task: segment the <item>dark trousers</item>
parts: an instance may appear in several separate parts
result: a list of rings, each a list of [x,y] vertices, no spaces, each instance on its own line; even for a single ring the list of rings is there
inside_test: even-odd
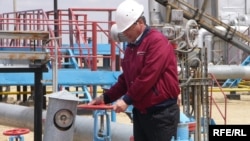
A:
[[[172,137],[176,137],[177,132],[177,128],[180,118],[180,110],[178,104],[174,104],[170,106],[165,108],[156,110],[149,113],[144,113],[142,114],[141,112],[134,108],[133,111],[133,127],[134,141],[171,141]]]

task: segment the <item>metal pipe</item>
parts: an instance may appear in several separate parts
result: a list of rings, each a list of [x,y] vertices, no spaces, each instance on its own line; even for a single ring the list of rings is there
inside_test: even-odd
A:
[[[208,58],[208,62],[212,62],[212,56],[211,51],[212,53],[212,47],[211,49],[212,45],[211,46],[212,42],[212,39],[211,39],[213,35],[212,33],[203,28],[202,27],[199,31],[198,36],[198,46],[199,48],[203,48],[203,44],[205,40],[205,38],[206,36],[209,41],[209,43],[207,48],[208,50],[207,49],[208,56],[207,54]],[[240,32],[243,33],[249,28],[246,26],[231,26],[231,28],[235,29]],[[224,32],[227,30],[224,27],[220,26],[215,26],[215,28]]]
[[[93,29],[92,36],[92,50],[93,58],[90,59],[91,63],[91,69],[92,71],[96,71],[97,69],[97,24],[98,23],[94,22],[92,24],[92,31]]]
[[[40,69],[38,71],[37,69],[34,75],[35,75],[35,92],[34,99],[35,99],[33,112],[35,113],[33,117],[34,117],[34,131],[35,129],[34,136],[34,140],[37,141],[42,141],[42,122],[41,124],[42,118],[42,111],[46,106],[47,105],[43,105],[43,84],[41,82],[43,75],[42,68],[38,68]]]
[[[18,105],[8,104],[4,103],[0,103],[0,116],[1,114],[0,123],[2,125],[15,127],[24,128],[28,128],[32,131],[34,131],[34,117],[34,109],[33,107],[29,107]],[[75,141],[83,141],[81,140],[88,141],[93,141],[93,135],[92,137],[94,126],[93,128],[94,122],[94,121],[92,117],[83,116],[77,115],[75,119],[74,140]],[[111,122],[111,139],[115,141],[128,141],[130,136],[132,136],[133,132],[132,125],[120,123]],[[47,111],[43,111],[42,114],[42,121],[43,126],[45,125],[46,115]]]
[[[250,66],[231,65],[209,65],[208,68],[208,73],[212,73],[215,77],[217,79],[229,79],[227,78],[236,79],[240,78],[243,79],[250,79]]]
[[[206,29],[210,32],[227,42],[229,42],[238,48],[239,48],[246,52],[246,53],[250,53],[250,49],[249,46],[241,41],[239,41],[238,37],[246,41],[246,42],[250,42],[250,38],[242,33],[239,32],[232,28],[228,25],[216,19],[211,16],[206,14],[202,14],[202,18],[203,16],[204,18],[199,19],[197,23],[201,25],[201,27]],[[187,10],[184,10],[186,9],[178,6],[178,5],[169,2],[167,4],[171,6],[172,9],[182,9],[184,18],[189,19],[193,19],[194,17],[193,13]],[[223,26],[226,30],[227,28],[226,32],[223,32],[213,27],[215,26],[206,21],[209,20],[214,23],[218,25]],[[186,7],[190,10],[196,11],[196,9],[191,6],[187,3],[183,2],[185,1],[178,0],[179,4]],[[236,38],[233,37],[237,34]],[[165,3],[161,3],[160,1],[161,4],[165,4]]]
[[[202,27],[199,31],[198,36],[198,46],[196,47],[203,48],[204,37],[207,35],[212,35],[212,34],[203,28]]]
[[[149,7],[150,21],[149,21],[151,26],[159,25],[162,24],[163,20],[161,13],[161,7],[160,9],[161,4],[160,6],[157,2],[153,1],[149,1]]]

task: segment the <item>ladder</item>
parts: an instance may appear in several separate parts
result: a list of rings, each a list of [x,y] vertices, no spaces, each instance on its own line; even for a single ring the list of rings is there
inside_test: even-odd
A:
[[[223,87],[234,87],[238,86],[238,85],[241,81],[243,79],[239,78],[237,79],[227,79],[222,86]],[[250,65],[250,55],[248,56],[247,56],[245,60],[241,63],[242,66],[246,66]]]

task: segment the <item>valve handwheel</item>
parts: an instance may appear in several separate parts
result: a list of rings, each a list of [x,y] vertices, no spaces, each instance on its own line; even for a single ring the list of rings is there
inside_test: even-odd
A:
[[[85,109],[94,110],[109,110],[113,109],[113,106],[111,105],[99,104],[101,105],[91,105],[85,104],[81,104],[76,107]]]
[[[17,128],[15,129],[7,130],[3,132],[4,135],[9,136],[16,136],[26,134],[30,132],[30,130],[26,128]]]

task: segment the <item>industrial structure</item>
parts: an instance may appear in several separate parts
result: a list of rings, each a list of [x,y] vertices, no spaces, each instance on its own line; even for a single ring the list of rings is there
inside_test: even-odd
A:
[[[34,93],[34,88],[33,76],[29,74],[18,73],[7,75],[0,74],[0,80],[6,80],[0,82],[1,90],[1,101],[9,94],[16,94],[19,100],[28,101],[27,95],[41,95],[62,89],[67,89],[77,96],[78,96],[82,103],[89,102],[97,93],[97,87],[110,86],[115,83],[118,76],[122,70],[120,70],[120,60],[123,54],[123,43],[119,43],[111,40],[110,31],[111,27],[114,23],[113,17],[116,9],[90,8],[69,8],[67,9],[58,9],[56,14],[52,11],[46,11],[39,9],[6,13],[0,14],[0,52],[2,61],[0,70],[11,68],[13,72],[18,72],[20,67],[31,68],[37,67],[37,64],[44,65],[44,61],[31,59],[29,53],[34,54],[41,51],[50,57],[45,59],[47,71],[43,73],[43,77],[39,77],[42,81],[43,94]],[[212,104],[216,104],[212,96],[215,86],[224,95],[223,88],[239,88],[240,84],[250,79],[250,71],[249,67],[250,61],[250,50],[249,25],[246,13],[241,13],[228,20],[218,18],[218,13],[208,8],[213,6],[218,7],[218,1],[198,0],[148,0],[149,25],[158,29],[175,45],[176,54],[178,58],[179,76],[181,91],[181,103],[183,106],[183,111],[185,115],[196,122],[195,132],[192,133],[194,141],[208,141],[208,126],[214,123],[212,116]],[[46,109],[46,99],[34,97],[34,101],[38,100],[42,101],[43,105],[35,105],[36,110],[34,111],[38,116],[35,121],[36,128],[33,128],[35,134],[34,137],[36,141],[41,141],[42,125],[42,114],[41,108]],[[44,31],[50,36],[43,40],[36,41],[36,38],[21,38],[24,34],[31,31],[39,32]],[[225,96],[225,106],[221,109],[218,107],[225,124],[227,119],[226,114],[226,102],[227,98],[240,99],[240,95],[234,93],[238,90],[232,89],[232,94]],[[94,14],[103,14],[106,20],[102,21],[93,21],[89,15]],[[13,92],[3,89],[12,86],[17,86],[17,92]],[[241,87],[246,91],[250,92],[250,86],[247,84]],[[12,55],[5,55],[6,52],[18,54],[14,60]],[[117,135],[119,132],[114,133],[115,138],[121,140]],[[247,1],[242,1],[246,6],[246,10],[248,5]],[[19,37],[11,38],[18,34]],[[52,91],[48,90],[52,85]],[[20,121],[15,123],[21,125]],[[129,132],[122,137],[132,133]],[[75,141],[81,140],[77,137]],[[120,127],[120,125],[111,125],[114,126]],[[28,58],[23,59],[23,55]],[[81,133],[75,133],[79,136]],[[36,89],[40,89],[40,85]]]

